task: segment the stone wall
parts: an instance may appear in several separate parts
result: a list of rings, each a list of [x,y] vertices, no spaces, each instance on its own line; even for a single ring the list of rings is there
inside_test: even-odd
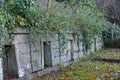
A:
[[[23,79],[27,80],[29,78],[33,77],[35,75],[40,75],[45,74],[53,70],[58,70],[60,66],[61,67],[64,67],[69,65],[73,62],[78,60],[79,58],[84,56],[85,52],[83,50],[82,42],[79,42],[78,43],[78,39],[75,39],[72,34],[68,34],[67,37],[68,37],[67,46],[66,44],[65,48],[61,54],[60,53],[60,45],[61,41],[60,38],[60,34],[56,33],[55,35],[47,37],[43,34],[40,34],[37,41],[33,42],[30,41],[28,35],[24,29],[18,29],[14,37],[14,40],[12,45],[14,45],[15,51],[15,55],[17,63],[18,75],[18,77],[23,77],[19,79]],[[87,53],[91,52],[95,52],[93,51],[98,50],[102,48],[102,42],[101,38],[95,38],[97,39],[93,39],[93,44],[91,46],[91,50]],[[3,78],[2,77],[2,69],[0,65],[0,78]],[[78,37],[77,35],[76,37]],[[79,40],[80,41],[80,38]],[[1,80],[3,79],[0,79]]]
[[[3,72],[2,63],[2,59],[0,57],[0,80],[3,80]]]

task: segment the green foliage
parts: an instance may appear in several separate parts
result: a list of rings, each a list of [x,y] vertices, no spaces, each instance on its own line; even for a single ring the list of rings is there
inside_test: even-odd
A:
[[[73,31],[78,31],[77,33],[79,34],[78,32],[81,31],[83,39],[82,40],[84,43],[85,50],[86,52],[89,48],[90,50],[91,42],[92,44],[92,39],[97,36],[101,35],[102,32],[110,23],[105,20],[104,15],[105,14],[100,13],[96,6],[95,2],[93,1],[95,0],[83,0],[79,1],[79,5],[78,3],[76,3],[77,7],[75,15],[74,13],[72,17],[74,18],[69,20],[73,20],[72,23],[73,24],[72,27],[74,24],[74,28],[75,28],[77,29]],[[74,3],[73,7],[75,5]]]
[[[82,34],[82,41],[84,41],[84,46],[86,51],[89,49],[92,42],[92,38],[96,36],[100,35],[103,30],[108,23],[106,21],[103,14],[99,12],[95,4],[94,0],[74,0],[66,1],[62,3],[56,4],[56,3],[52,5],[52,7],[48,9],[45,9],[41,8],[39,4],[36,3],[38,2],[31,0],[10,0],[3,6],[1,3],[0,12],[0,29],[3,33],[4,36],[2,36],[2,38],[6,36],[8,35],[8,30],[12,29],[13,34],[14,32],[14,28],[17,27],[22,27],[27,28],[29,33],[30,33],[30,38],[33,39],[37,39],[39,34],[40,33],[44,33],[48,35],[48,36],[51,35],[56,32],[61,34],[65,38],[61,37],[62,40],[63,38],[63,43],[67,43],[66,40],[67,40],[66,35],[68,33],[74,33],[80,35]]]
[[[55,80],[60,79],[60,80],[64,79],[64,80],[68,78],[68,79],[75,80],[94,80],[98,79],[103,80],[110,80],[111,78],[115,78],[116,74],[115,73],[120,70],[119,64],[115,62],[113,63],[101,61],[93,61],[90,59],[98,58],[113,59],[118,60],[120,59],[119,50],[119,48],[117,53],[117,50],[110,49],[112,50],[104,50],[96,52],[93,54],[88,54],[87,57],[84,58],[80,60],[81,61],[75,63],[71,65],[66,68],[64,68],[56,72],[52,72],[52,76],[51,73],[46,75],[39,79],[44,80],[51,79]],[[87,58],[87,61],[86,59]]]
[[[4,34],[4,35],[9,32],[7,31],[16,27],[25,27],[29,29],[30,30],[34,28],[36,31],[37,33],[38,31],[36,28],[43,28],[41,29],[39,29],[39,31],[40,33],[40,30],[45,29],[43,25],[44,25],[45,20],[44,19],[45,15],[46,15],[44,10],[40,9],[40,8],[36,3],[31,0],[27,1],[29,0],[10,0],[3,6],[2,4],[0,9],[1,13],[0,11],[1,15],[0,13],[1,20],[0,21],[1,25],[0,27],[2,31]],[[14,34],[14,31],[13,32]]]
[[[106,47],[110,47],[115,48],[113,47],[117,48],[120,47],[120,43],[119,45],[120,41],[120,27],[119,27],[116,25],[111,25],[113,26],[113,41],[112,38],[112,34],[111,30],[112,28],[109,28],[104,31],[103,32],[103,36],[104,46]]]
[[[107,26],[108,28],[110,23],[105,20],[104,15],[103,13],[100,13],[96,6],[95,1],[93,0],[71,0],[69,1],[65,1],[65,8],[66,9],[62,9],[63,11],[67,13],[68,14],[64,14],[64,16],[68,16],[65,18],[65,22],[67,19],[67,23],[68,23],[66,27],[67,27],[68,30],[73,32],[74,33],[78,35],[81,35],[82,33],[82,40],[84,44],[83,45],[85,49],[83,49],[87,52],[88,49],[90,49],[92,41],[93,38],[102,34],[102,32]],[[63,5],[64,3],[60,3]],[[61,8],[61,4],[59,7]]]

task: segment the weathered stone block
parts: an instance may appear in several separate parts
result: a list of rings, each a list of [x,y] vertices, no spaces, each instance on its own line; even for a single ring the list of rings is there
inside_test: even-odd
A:
[[[37,71],[43,68],[42,67],[41,61],[32,61],[32,65],[33,71]]]
[[[78,53],[79,57],[80,58],[84,56],[83,51],[81,51]]]
[[[17,34],[19,35],[15,35],[14,38],[13,44],[17,44],[20,43],[18,44],[24,43],[28,43],[29,41],[28,36],[25,34]]]
[[[73,56],[74,54],[74,59],[77,59],[79,57],[78,54],[79,53],[74,53]]]
[[[16,53],[18,54],[25,53],[29,53],[30,51],[30,44],[28,43],[24,43],[22,44],[15,44]]]
[[[21,65],[23,64],[27,64],[25,63],[30,62],[30,54],[28,53],[24,54],[20,54],[19,56],[19,60]]]
[[[74,51],[78,51],[78,46],[77,41],[74,41],[73,45],[73,49]]]
[[[40,42],[35,42],[30,44],[31,48],[30,50],[33,52],[39,52],[37,51],[42,52],[42,44],[41,46]]]
[[[67,62],[67,57],[65,56],[61,56],[61,61],[63,62]]]
[[[92,43],[91,48],[91,52],[94,52],[95,50],[95,45],[96,44]]]
[[[65,56],[67,57],[67,61],[71,61],[71,53],[69,53]]]
[[[59,54],[59,49],[53,49],[51,50],[54,57],[59,57],[60,53]]]
[[[3,80],[3,75],[4,74],[0,73],[0,80]]]
[[[31,63],[29,62],[27,63],[22,65],[22,66],[24,70],[24,74],[25,76],[30,74],[28,73],[31,73]]]
[[[52,35],[40,34],[39,39],[43,41],[43,42],[50,41],[58,41],[58,34],[56,34]]]
[[[2,63],[2,59],[0,57],[0,80],[3,80],[3,72]]]
[[[55,42],[51,41],[51,49],[59,49],[59,42],[57,41],[53,41]]]
[[[18,73],[19,77],[23,77],[25,72],[23,66],[22,68],[19,64],[18,66]]]
[[[39,60],[40,61],[42,57],[41,58],[42,52],[41,54],[38,50],[38,52],[34,52],[30,55],[33,55],[31,57],[33,62],[34,61]]]
[[[15,32],[13,33],[16,33],[19,34],[17,33],[22,34],[26,34],[27,32],[26,28],[16,28]]]
[[[67,54],[67,49],[63,49],[65,50],[61,52],[63,53],[60,53],[61,56],[66,56]]]
[[[53,66],[58,65],[59,61],[60,63],[60,58],[58,57],[54,57],[53,61],[52,62]]]
[[[71,34],[67,34],[66,36],[69,40],[73,40],[73,35]]]
[[[71,46],[72,46],[70,41],[68,41],[67,48],[67,50],[71,50]]]

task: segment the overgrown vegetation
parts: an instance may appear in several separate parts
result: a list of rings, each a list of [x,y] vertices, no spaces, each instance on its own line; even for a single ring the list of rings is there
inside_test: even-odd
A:
[[[116,74],[118,73],[116,72],[120,70],[119,64],[120,66],[120,61],[119,48],[118,50],[110,49],[112,50],[108,49],[110,50],[104,50],[93,53],[89,55],[87,55],[87,57],[80,59],[80,61],[76,63],[75,63],[70,66],[66,68],[64,68],[58,71],[49,73],[50,74],[45,75],[41,77],[36,78],[36,79],[45,80],[49,79],[54,80],[84,80],[82,79],[87,80],[96,80],[98,79],[103,80],[107,80],[114,79],[118,76]],[[95,60],[95,58],[99,58],[99,60]],[[111,62],[110,60],[111,59],[115,62]],[[116,62],[116,60],[119,60],[119,62]],[[102,59],[106,59],[107,60],[102,60]]]
[[[105,29],[105,31],[103,33],[103,38],[105,47],[110,47],[115,48],[120,47],[119,41],[120,43],[120,36],[119,38],[120,32],[119,34],[120,30],[119,28],[120,24],[120,11],[119,7],[120,5],[120,1],[118,0],[108,0],[110,1],[106,0],[107,1],[103,0],[96,0],[96,2],[98,6],[101,11],[106,13],[106,16],[105,16],[108,21],[112,23],[113,24],[109,26],[111,27]]]
[[[113,26],[112,24],[112,27],[107,29],[103,31],[103,35],[104,47],[115,48],[119,48],[120,46],[119,42],[120,44],[120,27],[119,26],[114,24]],[[113,32],[113,33],[112,34],[112,32]]]
[[[30,38],[35,39],[36,39],[39,34],[40,33],[44,33],[48,35],[51,35],[56,32],[61,34],[63,38],[62,38],[64,43],[66,40],[66,34],[71,32],[75,34],[80,35],[82,34],[82,39],[80,40],[84,42],[85,52],[86,51],[89,49],[92,42],[93,37],[101,35],[101,32],[106,28],[109,23],[105,20],[104,15],[101,13],[100,13],[95,4],[95,1],[93,0],[79,0],[81,1],[75,0],[65,1],[61,3],[53,3],[51,7],[52,8],[45,9],[41,8],[38,3],[32,0],[9,0],[3,5],[2,3],[0,6],[0,29],[3,33],[3,35],[1,35],[1,40],[2,38],[4,42],[6,37],[12,38],[11,37],[9,34],[9,30],[11,30],[11,33],[14,33],[16,27],[26,28],[27,30],[30,34]]]

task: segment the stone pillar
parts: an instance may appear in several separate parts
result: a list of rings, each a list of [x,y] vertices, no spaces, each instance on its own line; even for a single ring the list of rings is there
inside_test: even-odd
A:
[[[2,44],[0,42],[0,80],[3,80],[3,73],[2,60],[1,56],[2,54]]]
[[[3,80],[3,72],[2,63],[2,59],[0,57],[0,80]]]

